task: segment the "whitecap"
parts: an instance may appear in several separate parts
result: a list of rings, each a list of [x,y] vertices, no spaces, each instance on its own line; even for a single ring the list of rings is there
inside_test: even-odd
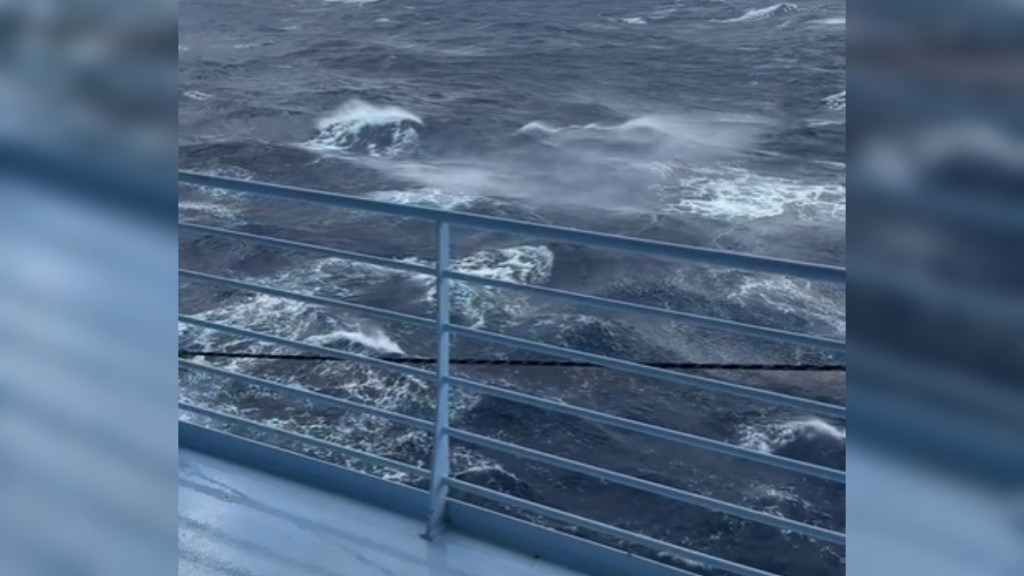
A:
[[[245,205],[244,199],[236,193],[213,187],[188,185],[198,197],[178,201],[179,210],[186,213],[197,213],[235,221],[238,222],[238,217]],[[236,166],[224,166],[208,170],[201,170],[197,172],[205,175],[240,180],[251,180],[253,175],[250,171]]]
[[[830,95],[823,99],[823,101],[828,109],[834,111],[846,110],[846,91],[845,89],[840,92]]]
[[[818,418],[809,418],[765,425],[744,425],[740,427],[739,440],[742,446],[765,453],[773,453],[800,438],[818,437],[831,439],[836,442],[845,444],[846,438],[846,432],[845,428],[834,425]]]
[[[197,171],[201,174],[214,177],[238,180],[252,180],[253,174],[248,170],[240,167],[228,165],[207,170],[203,170]],[[220,197],[239,198],[237,193],[214,187],[203,186],[193,187],[205,195],[213,197]]]
[[[199,91],[192,90],[184,92],[184,96],[189,99],[197,101],[205,101],[210,100],[213,96],[207,93]]]
[[[838,297],[820,285],[808,281],[778,276],[746,276],[727,294],[727,299],[745,306],[759,303],[778,313],[813,320],[827,330],[832,331],[832,336],[843,336],[846,332],[846,305],[844,297]]]
[[[417,145],[419,137],[416,127],[423,127],[423,122],[420,117],[405,109],[395,106],[373,104],[357,99],[347,102],[331,114],[319,120],[317,126],[319,133],[310,141],[306,143],[307,147],[322,150],[352,152],[364,152],[372,156],[394,157],[409,151]]]
[[[531,121],[517,130],[517,134],[530,135],[546,139],[549,144],[561,145],[590,142],[633,145],[652,147],[668,152],[682,152],[733,151],[745,147],[762,128],[764,121],[757,118],[739,115],[663,114],[647,114],[632,118],[616,124],[602,123],[575,124],[557,126],[544,121]]]
[[[796,4],[788,3],[779,3],[764,8],[752,9],[740,16],[733,18],[719,21],[723,23],[734,23],[758,21],[766,19],[796,12],[800,9]]]
[[[455,210],[469,206],[476,200],[475,196],[462,192],[449,191],[439,188],[417,188],[419,189],[378,191],[370,193],[369,197],[376,200],[406,205],[414,205],[444,210]]]
[[[690,169],[677,183],[677,187],[671,188],[662,187],[662,193],[668,203],[667,210],[730,220],[748,220],[781,216],[789,211],[795,212],[800,218],[808,220],[841,220],[845,218],[846,208],[846,190],[844,184],[825,182],[807,182],[776,176],[758,174],[741,167],[725,166]]]
[[[555,259],[554,254],[546,245],[522,245],[498,249],[482,250],[457,259],[450,267],[454,271],[485,278],[523,284],[542,284],[550,279]],[[472,283],[454,282],[452,289],[453,308],[456,313],[466,318],[474,328],[481,328],[498,318],[521,317],[528,313],[528,299],[522,294]],[[431,277],[417,276],[426,288],[424,299],[432,305],[436,302],[436,288]]]
[[[626,18],[622,18],[621,21],[623,23],[633,25],[646,25],[647,21],[643,18],[639,17],[628,17]]]
[[[199,201],[179,201],[178,205],[179,211],[198,213],[225,219],[234,219],[238,212],[237,208],[220,203]]]
[[[846,26],[846,16],[839,16],[835,17],[826,18],[814,21],[814,23],[827,26]]]

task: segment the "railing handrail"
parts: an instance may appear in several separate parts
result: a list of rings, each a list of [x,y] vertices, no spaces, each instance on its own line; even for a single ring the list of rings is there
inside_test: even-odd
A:
[[[660,256],[757,272],[784,275],[831,283],[846,283],[846,270],[840,267],[678,244],[513,220],[488,216],[381,201],[347,195],[253,181],[212,176],[180,170],[178,181],[193,185],[261,195],[438,222],[442,221],[455,225],[587,245],[591,246]]]
[[[553,289],[478,277],[451,270],[451,226],[456,225],[601,247],[833,283],[845,281],[845,269],[749,255],[393,203],[263,183],[178,172],[183,183],[433,221],[436,226],[437,251],[434,267],[420,264],[206,225],[179,223],[179,230],[216,235],[360,262],[435,278],[437,309],[433,319],[183,268],[179,277],[341,309],[389,321],[434,328],[438,339],[434,371],[230,325],[195,316],[179,315],[179,322],[252,340],[267,342],[433,381],[437,390],[435,419],[430,421],[290,386],[270,380],[181,359],[178,366],[230,379],[308,401],[386,419],[410,428],[433,433],[433,451],[430,470],[289,431],[284,431],[210,408],[179,401],[180,409],[273,433],[279,433],[293,441],[309,444],[429,481],[427,532],[429,538],[442,527],[450,487],[557,519],[575,519],[579,526],[742,575],[768,575],[764,571],[462,482],[449,476],[451,438],[552,465],[662,496],[844,546],[843,533],[781,517],[582,462],[542,452],[452,427],[448,414],[450,389],[457,388],[555,412],[684,445],[845,484],[844,471],[762,452],[716,440],[460,378],[449,375],[450,337],[455,335],[574,360],[639,375],[831,417],[845,418],[845,407],[708,377],[682,373],[643,364],[450,323],[451,282],[475,283],[572,301],[594,307],[654,316],[742,334],[819,348],[835,353],[845,353],[845,341]]]

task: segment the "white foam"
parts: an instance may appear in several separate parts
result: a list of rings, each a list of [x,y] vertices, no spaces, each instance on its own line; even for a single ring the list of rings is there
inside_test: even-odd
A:
[[[178,206],[180,210],[187,212],[195,212],[226,219],[233,219],[237,214],[237,209],[220,203],[197,201],[179,201]]]
[[[486,278],[526,284],[540,284],[549,280],[554,264],[554,254],[547,246],[525,245],[492,250],[482,250],[458,259],[450,267],[456,271]],[[526,295],[470,283],[454,282],[452,289],[453,309],[459,314],[468,318],[475,329],[485,326],[496,316],[502,317],[521,316],[528,313]],[[436,288],[429,276],[416,276],[427,289],[423,298],[430,303],[436,302]],[[416,262],[422,264],[430,264],[425,262]]]
[[[378,2],[380,0],[324,0],[325,2],[330,3],[339,3],[344,4],[359,5],[370,4]]]
[[[846,26],[846,19],[845,15],[843,16],[833,17],[817,20],[814,23],[827,26]]]
[[[846,91],[845,89],[840,92],[831,95],[823,99],[824,102],[829,110],[838,111],[846,109]]]
[[[230,165],[215,168],[210,170],[200,170],[199,173],[209,176],[239,180],[251,180],[254,176],[249,170],[239,167]],[[223,197],[232,198],[239,198],[237,193],[214,187],[200,186],[195,188],[206,195],[219,198]]]
[[[834,331],[834,335],[846,335],[846,315],[845,298],[840,298],[831,293],[826,293],[820,285],[806,281],[783,277],[767,276],[746,276],[726,298],[744,304],[760,301],[782,313],[815,320],[821,324],[829,327]]]
[[[416,205],[445,210],[455,210],[466,207],[472,204],[476,198],[468,193],[453,191],[449,191],[439,188],[421,188],[409,190],[393,190],[372,192],[368,196],[375,200],[406,205]]]
[[[391,157],[399,155],[413,148],[418,142],[419,135],[414,126],[423,126],[423,122],[418,116],[407,110],[396,106],[376,105],[357,99],[347,102],[332,113],[319,120],[317,124],[319,134],[307,143],[307,147],[320,150],[349,151],[360,142],[360,137],[364,130],[374,127],[392,127],[389,138],[382,148],[375,142],[367,143],[367,150],[370,155]]]
[[[187,212],[195,212],[237,221],[240,213],[246,204],[236,193],[217,188],[201,186],[193,188],[200,197],[199,199],[179,200],[179,210]],[[198,171],[202,174],[217,177],[229,178],[239,180],[252,180],[252,173],[242,168],[234,166],[226,166],[208,170]]]
[[[392,421],[356,412],[328,416],[319,408],[298,404],[284,411],[274,407],[280,400],[259,389],[249,389],[243,398],[232,396],[234,389],[224,387],[222,380],[187,371],[179,389],[184,400],[256,421],[273,428],[295,432],[366,452],[401,459],[410,454],[429,454],[431,438],[422,431],[410,431]],[[276,334],[290,338],[320,344],[328,344],[340,339],[387,353],[401,354],[403,350],[383,332],[373,327],[349,328],[341,321],[301,302],[264,295],[257,296],[200,314],[201,318]],[[416,378],[396,375],[360,363],[321,363],[309,368],[318,382],[331,382],[328,394],[367,405],[402,413],[429,407],[434,394],[432,386]],[[179,330],[194,347],[256,351],[287,351],[281,347],[265,345],[217,332],[197,329],[179,323]],[[452,454],[454,472],[497,470],[507,474],[498,464],[470,449],[456,447]],[[405,474],[356,461],[344,460],[345,465],[397,482],[412,481]],[[233,371],[258,373],[257,364],[268,360],[217,360],[217,364]],[[454,419],[475,405],[479,397],[456,393],[451,404]],[[275,374],[274,379],[292,386],[305,387],[298,381],[308,374],[291,377]],[[290,277],[294,282],[328,266],[303,267],[302,272]],[[314,450],[314,456],[336,460],[338,456]],[[272,403],[269,409],[260,401],[265,394]],[[411,463],[423,467],[428,463],[421,460]],[[325,325],[333,329],[322,332]]]
[[[689,170],[687,174],[678,180],[678,187],[665,192],[669,204],[667,210],[724,219],[756,219],[780,216],[788,211],[794,211],[799,217],[809,220],[841,220],[845,218],[846,204],[846,192],[844,183],[811,183],[781,177],[758,174],[741,167],[726,166],[722,167],[704,167]]]
[[[564,129],[552,125],[542,121],[531,121],[520,128],[516,133],[525,134],[539,132],[545,134],[556,134]]]
[[[263,294],[256,294],[244,300],[198,314],[200,318],[269,333],[293,340],[312,342],[323,346],[342,340],[376,351],[391,354],[403,354],[402,348],[380,329],[372,326],[361,330],[356,322],[347,322],[317,307],[294,300]],[[217,335],[196,336],[198,342],[212,348],[222,349],[213,345],[226,336],[229,342],[220,341],[219,346],[248,342],[245,338]],[[264,348],[263,344],[249,344],[257,349]]]
[[[790,3],[779,3],[767,7],[756,9],[752,9],[738,17],[720,21],[724,23],[734,23],[758,21],[773,17],[795,12],[800,9],[797,5]]]
[[[198,101],[205,101],[210,100],[213,96],[204,92],[198,91],[186,91],[183,95],[187,98]]]
[[[405,121],[409,121],[420,125],[424,122],[416,115],[400,107],[384,105],[385,106],[375,105],[356,98],[345,103],[333,113],[325,117],[318,122],[318,129],[325,130],[336,124],[352,124],[361,126],[378,125],[385,125]]]
[[[810,509],[812,505],[798,495],[792,486],[774,486],[767,484],[760,483],[754,485],[747,496],[748,504],[755,509],[781,517],[787,517],[787,509],[791,509],[795,505],[804,510]],[[783,529],[782,534],[790,534],[791,531]]]
[[[632,25],[646,25],[647,21],[643,18],[639,17],[629,17],[625,18],[621,18],[621,22]]]
[[[809,418],[780,423],[757,426],[753,425],[743,425],[740,429],[740,444],[745,447],[765,453],[772,453],[788,445],[800,437],[822,437],[829,438],[837,442],[846,443],[846,430],[817,418]]]
[[[486,250],[477,252],[460,259],[453,264],[452,268],[458,271],[493,279],[525,283],[539,283],[547,280],[553,268],[554,254],[546,245],[526,245],[492,250]]]
[[[329,333],[310,337],[308,341],[317,344],[328,344],[339,339],[358,344],[366,348],[390,354],[401,355],[405,354],[404,350],[386,334],[378,328],[372,328],[365,332],[340,328]]]
[[[527,284],[540,284],[549,280],[555,256],[547,246],[518,246],[496,250],[481,251],[460,259],[452,265],[453,270],[492,279]],[[485,327],[494,315],[521,317],[528,313],[526,306],[527,300],[523,294],[510,294],[506,291],[484,286],[455,283],[454,298],[456,309],[471,319],[473,328]]]

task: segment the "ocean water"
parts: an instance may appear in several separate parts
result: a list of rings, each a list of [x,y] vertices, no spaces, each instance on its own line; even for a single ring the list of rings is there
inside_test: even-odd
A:
[[[579,0],[476,2],[469,0],[180,0],[179,155],[181,168],[243,179],[264,180],[395,202],[482,213],[704,246],[841,265],[845,257],[845,3],[835,0],[774,3],[764,0]],[[562,244],[456,229],[456,269],[474,274],[577,291],[834,337],[845,337],[845,289],[788,279],[644,258]],[[487,398],[459,394],[454,405],[456,426],[841,531],[845,516],[843,487]],[[455,471],[464,479],[785,575],[844,574],[844,549],[469,446],[457,446]],[[466,377],[812,462],[845,468],[845,422],[831,422],[742,400],[602,370],[490,366],[457,369]],[[828,359],[821,353],[673,323],[606,313],[491,288],[455,285],[454,317],[459,323],[640,361],[811,362]],[[178,206],[181,219],[430,264],[434,257],[433,231],[424,223],[183,186]],[[181,266],[426,316],[436,302],[431,279],[355,263],[182,234]],[[181,312],[359,353],[432,355],[433,333],[264,295],[181,281]],[[264,423],[425,466],[429,459],[429,437],[374,418],[304,405],[284,396],[182,371],[182,398]],[[434,407],[430,383],[348,363],[208,359],[204,362],[427,418]],[[844,402],[842,374],[715,373],[721,377],[823,400]],[[237,351],[285,351],[279,347],[180,326],[182,347]],[[525,357],[512,350],[456,340],[454,356]],[[346,461],[331,452],[295,447],[318,457]],[[399,481],[414,481],[389,471],[371,470]],[[659,559],[703,571],[676,558]]]

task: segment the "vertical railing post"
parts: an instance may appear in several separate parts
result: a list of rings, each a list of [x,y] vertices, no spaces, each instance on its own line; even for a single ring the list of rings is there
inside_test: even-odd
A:
[[[437,383],[436,414],[430,483],[430,500],[426,531],[424,537],[429,540],[439,532],[443,524],[448,490],[447,480],[450,466],[448,424],[449,426],[449,388],[448,384],[450,335],[449,331],[450,311],[450,280],[446,274],[449,268],[451,244],[449,222],[438,221],[436,239],[437,244],[436,293],[436,377]]]

